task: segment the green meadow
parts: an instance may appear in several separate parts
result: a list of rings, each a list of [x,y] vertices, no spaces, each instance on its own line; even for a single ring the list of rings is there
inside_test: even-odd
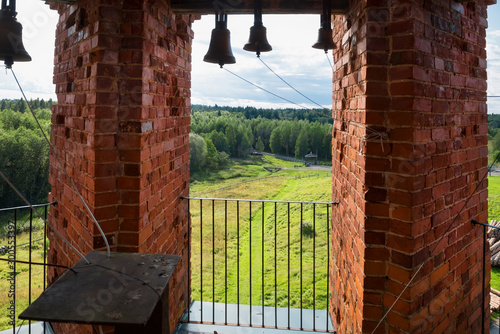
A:
[[[238,205],[235,201],[213,200],[204,201],[192,200],[190,206],[192,225],[192,298],[196,300],[261,305],[269,306],[326,309],[327,301],[328,239],[328,218],[331,206],[294,203],[259,203],[242,201]],[[191,187],[191,197],[300,201],[331,202],[331,172],[321,171],[296,167],[297,164],[266,157],[267,161],[256,159],[250,164],[243,162],[235,166],[220,179],[194,182]],[[276,173],[269,173],[262,167],[271,165],[285,168]]]

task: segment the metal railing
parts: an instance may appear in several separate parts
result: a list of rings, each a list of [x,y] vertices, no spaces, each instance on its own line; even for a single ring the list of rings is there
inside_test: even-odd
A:
[[[332,202],[281,201],[216,198],[192,198],[188,198],[191,217],[190,249],[191,307],[184,321],[194,323],[262,327],[333,332],[333,327],[329,318],[329,271],[331,254],[330,217]]]
[[[1,293],[5,295],[8,305],[3,305],[8,311],[8,328],[1,328],[1,330],[12,328],[13,333],[16,333],[16,326],[27,325],[18,320],[19,313],[26,307],[32,303],[47,286],[47,273],[46,269],[47,261],[47,234],[45,222],[37,216],[33,209],[28,206],[20,206],[0,209],[0,228],[5,229],[1,234],[2,243],[0,253],[0,265],[8,269],[3,279],[7,289],[1,289]],[[32,205],[46,220],[50,205],[55,203]],[[31,321],[28,326],[28,333],[31,333]]]

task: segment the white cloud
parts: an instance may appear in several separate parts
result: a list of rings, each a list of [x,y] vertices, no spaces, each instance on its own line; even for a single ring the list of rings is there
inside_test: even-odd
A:
[[[319,24],[319,15],[267,15],[263,14],[263,22],[267,29],[269,42],[273,47],[273,51],[261,54],[261,59],[283,78],[305,95],[327,108],[331,106],[331,77],[332,71],[324,53],[310,47],[316,41]],[[208,49],[211,32],[214,26],[214,15],[204,16],[193,24],[195,35],[193,46],[192,103],[199,103],[280,107],[290,107],[290,104],[264,92],[235,77],[215,64],[203,63],[203,57]],[[16,63],[13,68],[29,98],[55,98],[55,88],[52,82],[55,27],[58,16],[57,12],[49,9],[41,0],[25,0],[17,2],[18,19],[24,26],[24,44],[34,61],[27,63]],[[264,88],[302,105],[316,106],[283,83],[260,62],[254,54],[242,50],[243,45],[247,42],[250,28],[253,24],[253,17],[249,15],[231,15],[228,20],[233,51],[237,61],[235,65],[226,65],[227,69]],[[487,32],[488,78],[488,95],[500,96],[500,20],[489,20],[490,26]],[[0,98],[20,98],[21,95],[11,73],[0,72]],[[490,98],[488,102],[490,112],[500,112],[500,99]],[[494,5],[488,7],[489,18],[500,16],[500,6]]]

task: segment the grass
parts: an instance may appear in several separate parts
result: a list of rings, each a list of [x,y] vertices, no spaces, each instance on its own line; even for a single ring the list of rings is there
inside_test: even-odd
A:
[[[20,326],[22,322],[17,317],[20,312],[28,306],[30,298],[32,302],[39,296],[44,289],[44,273],[43,266],[22,264],[17,263],[15,271],[16,289],[15,303],[16,302],[16,326]],[[31,252],[31,262],[43,262],[44,253],[43,230],[33,231],[31,247],[30,248],[29,232],[24,232],[18,235],[16,241],[18,246],[16,254],[17,260],[30,261],[30,250]],[[12,299],[9,295],[10,283],[10,278],[13,271],[9,266],[9,262],[4,261],[0,261],[0,330],[11,328],[8,308]],[[0,238],[0,245],[8,245],[8,239],[5,237]],[[0,256],[3,259],[8,258],[8,254]],[[31,292],[28,286],[31,278]]]
[[[302,205],[302,218],[300,214],[301,204],[290,204],[290,217],[287,216],[288,204],[276,204],[276,213],[274,203],[242,203],[237,208],[235,202],[213,201],[206,201],[201,205],[196,200],[190,207],[192,222],[192,291],[194,300],[248,304],[285,307],[301,307],[308,308],[325,309],[327,301],[328,225],[326,209],[320,206]],[[196,182],[191,185],[191,197],[201,193],[214,198],[249,198],[267,200],[306,201],[331,202],[331,174],[327,171],[297,170],[294,163],[266,157],[268,161],[252,165],[253,182],[244,182],[244,178],[227,178],[214,183],[210,180]],[[301,222],[313,223],[314,233],[308,232],[312,237],[302,234],[302,248],[301,241]],[[261,167],[271,165],[286,168],[277,173],[270,174]],[[226,204],[229,212],[228,217],[224,216]],[[313,273],[313,267],[324,269]],[[235,165],[234,173],[242,166]],[[302,287],[300,285],[302,267]]]
[[[489,220],[500,220],[500,177],[488,177],[488,214]]]
[[[262,206],[240,207],[240,214],[239,257],[237,251],[237,223],[233,216],[228,220],[227,239],[224,232],[224,209],[219,201],[215,208],[215,227],[211,223],[211,202],[203,205],[204,233],[200,241],[199,227],[200,209],[195,205],[191,206],[193,225],[193,239],[194,269],[201,268],[200,246],[210,254],[210,258],[203,258],[203,301],[213,300],[211,288],[216,281],[215,301],[224,301],[226,297],[225,280],[214,279],[211,273],[215,270],[215,277],[224,277],[226,262],[228,269],[227,295],[230,303],[236,302],[239,295],[241,304],[249,303],[260,304],[263,297],[266,305],[274,305],[275,298],[274,294],[275,264],[268,259],[274,258],[275,245],[278,255],[276,264],[276,282],[280,289],[276,300],[280,306],[286,306],[288,302],[287,295],[294,296],[290,299],[291,307],[300,307],[300,256],[302,252],[303,282],[303,307],[322,309],[326,308],[326,265],[323,273],[318,273],[314,279],[316,283],[316,293],[310,288],[313,284],[312,270],[313,262],[312,243],[316,242],[315,262],[327,265],[326,212],[319,211],[313,217],[312,206],[304,207],[303,220],[314,225],[313,235],[308,224],[303,229],[313,236],[303,236],[302,251],[300,247],[300,226],[299,205],[291,205],[290,232],[290,273],[291,277],[290,294],[288,294],[288,259],[287,254],[288,240],[284,235],[288,233],[287,207],[279,207],[276,228],[274,226],[274,209],[272,204],[264,205],[264,218],[266,223],[262,224]],[[327,171],[304,170],[294,167],[297,163],[266,157],[266,161],[259,157],[248,160],[235,161],[230,169],[195,175],[196,181],[191,182],[191,196],[202,196],[236,198],[273,199],[296,201],[331,201],[331,173]],[[42,266],[17,264],[15,273],[17,287],[16,296],[16,318],[28,305],[30,297],[33,302],[44,289],[44,274]],[[0,260],[0,330],[10,328],[8,307],[11,300],[8,295],[11,271],[9,263]],[[43,239],[42,222],[34,219],[32,240],[38,240],[31,245],[31,262],[43,262]],[[18,219],[17,245],[29,243],[29,216],[21,214]],[[192,276],[193,297],[199,300],[201,295],[201,272],[197,269]],[[30,252],[28,245],[17,247],[17,259],[28,261]],[[0,225],[0,246],[8,244],[5,227]],[[279,173],[269,173],[262,166],[279,166],[283,168]],[[214,248],[211,239],[213,226],[216,234]],[[252,293],[245,283],[252,279]],[[216,266],[212,267],[211,254],[214,254]],[[3,216],[0,222],[6,222],[11,218]],[[30,276],[32,281],[31,293],[28,288]],[[23,322],[16,320],[16,327]],[[261,279],[264,271],[264,285]],[[238,295],[238,281],[241,285]],[[276,230],[276,243],[273,237]],[[236,210],[233,204],[232,213]]]
[[[489,220],[500,220],[500,177],[488,177],[488,214]],[[491,287],[497,290],[500,290],[500,268],[496,267],[492,267],[491,272],[491,279],[490,283]]]

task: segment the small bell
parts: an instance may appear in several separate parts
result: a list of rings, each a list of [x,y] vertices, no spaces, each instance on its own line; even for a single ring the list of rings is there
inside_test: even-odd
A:
[[[208,51],[203,60],[206,62],[219,64],[221,68],[226,64],[234,64],[236,61],[233,55],[230,43],[230,32],[227,28],[227,15],[220,14],[216,14],[216,27],[212,31],[211,39]]]
[[[261,0],[255,0],[254,26],[250,27],[250,35],[248,43],[243,47],[244,50],[257,53],[257,56],[260,56],[260,52],[267,52],[272,50],[272,47],[267,40],[267,29],[263,26],[262,19],[262,9]]]
[[[316,43],[311,47],[318,49],[323,49],[327,53],[329,49],[335,49],[336,46],[333,40],[333,32],[331,26],[331,3],[327,0],[323,0],[323,13],[321,16],[321,27],[318,32],[318,39]]]
[[[22,40],[22,26],[15,18],[17,14],[15,11],[15,1],[11,0],[9,6],[6,5],[6,1],[2,1],[2,7],[0,11],[0,60],[4,61],[7,68],[11,68],[14,61],[31,61],[31,57],[25,49]]]

